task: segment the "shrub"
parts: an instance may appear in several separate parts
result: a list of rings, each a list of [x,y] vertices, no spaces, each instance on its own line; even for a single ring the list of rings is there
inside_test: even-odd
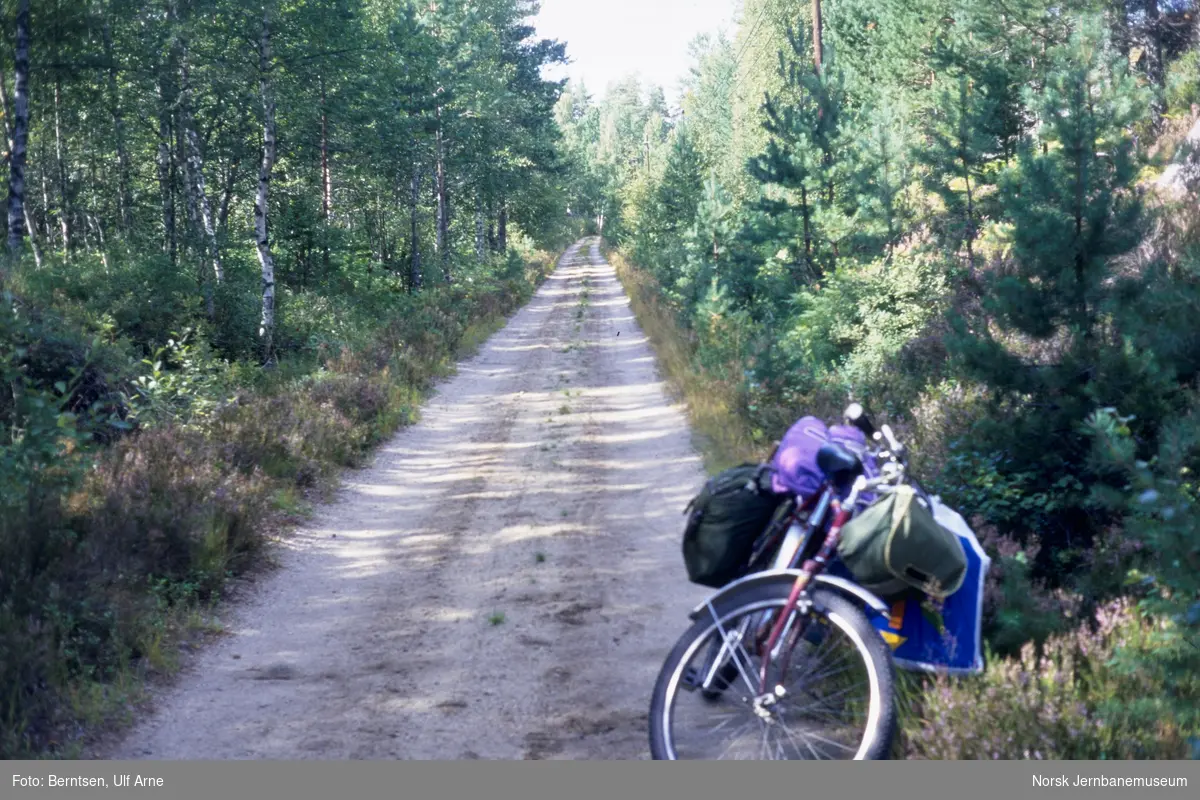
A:
[[[1178,114],[1190,114],[1193,105],[1200,104],[1200,49],[1193,48],[1169,65],[1166,78],[1166,98],[1169,110]]]
[[[1194,680],[1175,696],[1168,695],[1164,669],[1153,667],[1152,656],[1160,651],[1154,642],[1156,622],[1140,615],[1129,601],[1117,601],[1098,611],[1091,625],[1049,639],[1041,653],[1028,643],[1014,659],[991,659],[983,677],[959,681],[941,675],[931,680],[918,700],[919,714],[906,720],[909,757],[926,759],[1013,760],[1181,759],[1191,756],[1191,740],[1197,733],[1196,722],[1178,711],[1200,702],[1200,681]],[[1132,670],[1121,667],[1121,658],[1143,658],[1146,667]],[[1190,665],[1200,667],[1200,661],[1193,652]]]
[[[16,271],[15,289],[33,308],[55,308],[76,326],[90,332],[116,334],[127,339],[145,356],[202,312],[202,301],[197,292],[195,278],[181,266],[173,266],[165,255],[156,253],[125,254],[118,251],[110,254],[108,267],[94,254],[76,253],[68,260],[48,255],[41,269]]]
[[[1041,547],[1036,540],[1022,544],[977,517],[971,521],[981,545],[993,561],[986,579],[983,612],[983,632],[986,641],[999,657],[1014,655],[1029,642],[1039,647],[1049,636],[1063,631],[1078,622],[1083,603],[1082,598],[1063,589],[1052,590],[1032,576],[1032,565]]]
[[[1141,664],[1136,655],[1123,659],[1128,669],[1139,670],[1151,667],[1164,673],[1166,686],[1175,698],[1190,693],[1195,698],[1197,656],[1200,652],[1200,516],[1197,512],[1197,468],[1200,463],[1200,414],[1194,411],[1164,428],[1157,453],[1149,461],[1138,460],[1127,419],[1110,408],[1095,412],[1086,423],[1094,443],[1092,458],[1098,469],[1108,468],[1125,482],[1097,488],[1094,493],[1096,504],[1123,512],[1126,534],[1143,546],[1122,559],[1126,584],[1141,590],[1139,608],[1158,622],[1149,638],[1158,647],[1153,665]],[[1200,704],[1194,703],[1187,707],[1191,724],[1200,725]]]

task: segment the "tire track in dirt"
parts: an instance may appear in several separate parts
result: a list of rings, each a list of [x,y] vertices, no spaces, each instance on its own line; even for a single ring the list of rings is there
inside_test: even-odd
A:
[[[156,710],[103,757],[167,759],[646,758],[645,716],[656,670],[687,622],[685,613],[704,593],[687,583],[679,553],[680,511],[704,477],[682,411],[668,402],[650,351],[612,268],[602,261],[596,239],[573,246],[531,302],[438,389],[417,424],[400,432],[379,454],[372,468],[350,475],[338,498],[290,541],[280,567],[228,619],[229,634],[203,653],[174,686],[157,697]]]

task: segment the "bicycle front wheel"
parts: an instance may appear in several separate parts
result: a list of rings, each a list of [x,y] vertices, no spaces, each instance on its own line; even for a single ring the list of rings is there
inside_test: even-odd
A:
[[[785,580],[736,592],[697,620],[667,657],[654,688],[649,718],[651,754],[655,760],[886,760],[896,731],[895,676],[890,650],[861,609],[835,592],[818,588],[809,595],[810,605],[793,611],[773,655],[765,687],[760,680],[765,634],[786,603],[793,581]],[[732,680],[721,682],[719,695],[711,690],[714,673]]]

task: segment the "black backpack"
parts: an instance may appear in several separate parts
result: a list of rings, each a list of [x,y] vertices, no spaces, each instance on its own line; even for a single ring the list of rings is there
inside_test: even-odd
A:
[[[785,498],[771,490],[771,467],[767,464],[753,464],[747,463],[724,471],[710,479],[683,511],[689,517],[683,535],[682,552],[689,579],[693,583],[713,588],[719,588],[741,576],[748,565],[756,540],[768,527],[776,511]]]

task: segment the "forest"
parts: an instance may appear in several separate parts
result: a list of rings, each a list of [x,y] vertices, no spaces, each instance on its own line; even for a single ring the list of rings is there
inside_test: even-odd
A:
[[[0,741],[0,755],[63,750],[81,728],[121,712],[141,670],[171,668],[177,639],[195,626],[195,611],[256,562],[273,528],[301,516],[343,467],[355,465],[392,431],[413,418],[426,388],[530,296],[558,249],[574,239],[553,110],[562,86],[542,78],[542,67],[564,60],[564,45],[535,38],[525,0],[417,3],[400,0],[291,0],[254,5],[224,0],[6,2],[1,80],[8,178],[7,256],[0,271],[0,382]]]
[[[72,755],[89,730],[120,722],[150,673],[169,673],[213,603],[262,566],[267,542],[329,494],[339,475],[416,417],[429,388],[534,294],[564,247],[584,234],[600,235],[667,376],[683,393],[712,469],[762,457],[800,415],[834,417],[856,400],[910,442],[922,481],[969,517],[993,561],[986,597],[987,670],[981,678],[912,680],[904,689],[906,755],[930,759],[1135,759],[1200,757],[1200,392],[1200,8],[1189,0],[743,0],[737,30],[698,37],[682,97],[630,77],[593,95],[587,86],[543,77],[569,57],[569,45],[536,36],[533,0],[5,0],[0,86],[8,183],[6,251],[0,273],[0,756]]]
[[[993,562],[984,605],[989,665],[984,678],[909,687],[905,746],[910,757],[984,759],[1135,759],[1200,757],[1200,519],[1195,508],[1200,452],[1200,328],[1200,209],[1197,205],[1200,90],[1197,8],[1192,0],[916,0],[746,0],[737,31],[699,37],[680,106],[669,108],[663,89],[627,79],[594,98],[585,85],[569,86],[556,111],[576,164],[572,206],[590,211],[665,367],[687,398],[693,422],[708,439],[712,469],[761,458],[803,413],[835,420],[853,399],[888,421],[912,447],[922,480],[970,518]]]

